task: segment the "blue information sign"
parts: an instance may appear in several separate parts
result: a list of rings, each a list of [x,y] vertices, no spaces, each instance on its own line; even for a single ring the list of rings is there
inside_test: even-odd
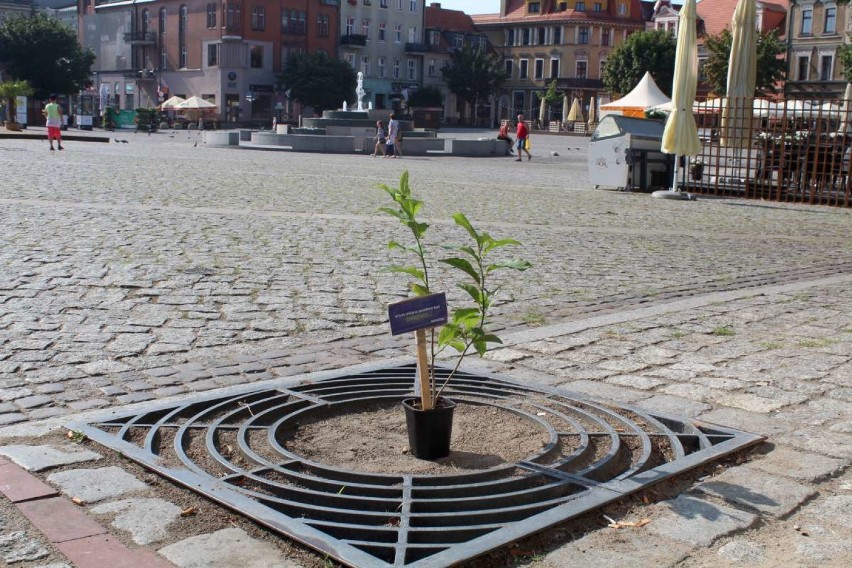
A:
[[[446,297],[445,293],[438,293],[430,295],[412,298],[388,305],[388,312],[392,336],[408,332],[440,326],[447,323],[448,315]]]

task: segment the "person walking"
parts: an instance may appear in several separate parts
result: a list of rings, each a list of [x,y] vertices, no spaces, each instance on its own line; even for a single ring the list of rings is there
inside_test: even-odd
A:
[[[402,157],[400,142],[399,124],[395,117],[395,113],[391,113],[389,117],[388,134],[388,145],[393,145],[393,158]]]
[[[383,157],[387,155],[385,151],[386,137],[385,132],[382,121],[376,121],[376,133],[374,138],[375,142],[374,150],[371,156],[376,157],[380,151]]]
[[[526,124],[525,124],[523,115],[518,115],[517,118],[516,140],[517,144],[517,151],[518,157],[515,161],[522,161],[522,151],[526,152],[529,161],[532,157],[526,146],[527,141],[529,134]]]
[[[58,151],[64,149],[61,143],[61,129],[63,118],[62,107],[57,102],[57,96],[51,93],[48,103],[43,110],[43,114],[46,118],[47,134],[50,145],[50,150],[54,151],[53,139],[57,141]]]

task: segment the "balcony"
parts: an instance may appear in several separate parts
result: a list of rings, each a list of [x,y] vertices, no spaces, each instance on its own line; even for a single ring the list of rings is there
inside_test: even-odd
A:
[[[135,31],[122,34],[124,42],[134,45],[154,45],[156,42],[156,34],[152,32]]]
[[[340,41],[341,46],[346,46],[352,48],[360,48],[366,46],[367,38],[365,35],[357,34],[346,34],[341,36]]]
[[[603,81],[600,79],[578,78],[559,78],[557,81],[557,89],[578,89],[599,90],[604,88]]]
[[[405,53],[428,53],[430,50],[430,46],[424,43],[408,42],[405,45]]]
[[[123,73],[124,78],[128,79],[143,80],[155,80],[156,76],[156,70],[152,69],[133,69],[129,70],[125,70]]]

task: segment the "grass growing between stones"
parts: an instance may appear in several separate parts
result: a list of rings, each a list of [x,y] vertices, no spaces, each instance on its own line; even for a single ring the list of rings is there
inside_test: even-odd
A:
[[[722,326],[715,328],[712,332],[712,334],[718,336],[732,336],[736,335],[735,330],[729,326]]]

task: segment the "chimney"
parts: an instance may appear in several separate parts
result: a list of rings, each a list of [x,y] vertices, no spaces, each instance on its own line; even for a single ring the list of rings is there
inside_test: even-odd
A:
[[[441,4],[438,2],[432,2],[431,4],[430,2],[430,7],[433,8],[437,9],[441,9]]]
[[[500,15],[502,16],[506,16],[507,0],[501,0],[500,3]]]

